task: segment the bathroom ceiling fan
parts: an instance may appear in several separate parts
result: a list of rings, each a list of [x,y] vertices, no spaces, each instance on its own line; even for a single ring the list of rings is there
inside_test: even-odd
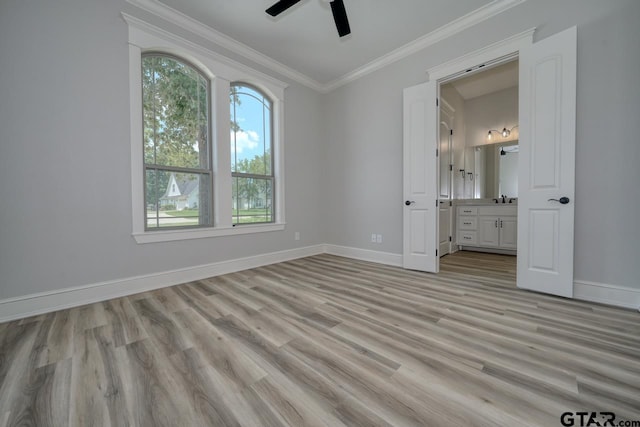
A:
[[[343,0],[323,0],[330,4],[332,12],[339,36],[342,37],[351,33],[346,11]],[[302,0],[280,0],[267,9],[266,13],[274,17],[280,14],[301,1]]]

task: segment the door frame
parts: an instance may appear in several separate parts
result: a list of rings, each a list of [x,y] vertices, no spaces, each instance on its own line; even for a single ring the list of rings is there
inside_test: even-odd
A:
[[[458,78],[471,75],[517,59],[521,50],[525,49],[533,44],[533,36],[536,29],[535,27],[520,33],[439,65],[428,69],[426,73],[428,82],[435,82],[435,85],[429,85],[436,91],[432,94],[437,100],[441,99],[440,89],[441,85]],[[434,140],[440,141],[440,119],[439,115],[440,107],[436,109],[435,130]],[[436,257],[436,272],[439,271],[439,257]],[[436,236],[436,245],[439,245],[439,240]],[[439,171],[437,175],[439,191]]]
[[[404,198],[412,196],[406,190],[412,186],[407,180],[408,173],[408,166],[407,137],[412,134],[413,129],[408,129],[408,125],[411,121],[408,116],[411,102],[420,104],[420,112],[425,123],[415,129],[426,144],[433,143],[433,151],[436,155],[435,162],[435,170],[428,171],[434,178],[433,185],[436,206],[439,206],[439,160],[437,156],[437,148],[439,144],[439,116],[440,110],[438,103],[440,96],[440,84],[462,76],[472,74],[512,60],[518,57],[520,51],[532,45],[535,27],[470,53],[431,68],[426,71],[427,81],[403,90],[403,139],[404,151],[403,190],[406,194]],[[411,249],[411,227],[407,224],[410,219],[408,209],[404,209],[403,218],[403,268],[437,273],[439,269],[439,259],[435,248],[439,248],[439,236],[438,209],[435,210],[435,222],[431,231],[431,224],[425,224],[423,228],[429,227],[429,231],[433,236],[434,241],[426,242],[421,242],[420,247],[424,252],[427,244],[432,245],[436,256],[428,257],[428,263],[416,260]],[[406,199],[404,204],[411,206],[412,200]],[[423,151],[432,149],[425,146]],[[427,250],[424,255],[431,252]]]
[[[523,126],[532,120],[530,107],[545,111],[546,104],[555,102],[552,107],[560,108],[569,120],[561,127],[551,126],[557,138],[567,143],[563,145],[564,155],[572,158],[572,165],[568,165],[565,177],[566,185],[559,191],[571,193],[570,198],[557,196],[552,193],[522,191],[526,179],[520,182],[518,211],[521,216],[529,208],[527,218],[518,224],[519,234],[528,236],[523,243],[519,238],[518,249],[524,251],[517,264],[517,287],[568,297],[573,295],[573,271],[566,273],[566,269],[558,270],[556,265],[565,265],[570,260],[573,265],[573,206],[570,205],[571,231],[562,233],[563,241],[557,236],[558,215],[551,217],[549,207],[542,202],[546,199],[566,204],[573,197],[574,185],[573,177],[575,154],[575,134],[576,34],[575,26],[533,45],[534,29],[519,34],[428,70],[427,98],[434,97],[438,100],[440,96],[440,85],[461,77],[474,74],[520,57],[529,60],[528,64],[519,63],[520,85],[519,92],[522,97],[523,91],[534,90],[527,74],[534,65],[542,64],[546,67],[541,71],[545,77],[562,88],[567,84],[567,89],[553,94],[543,94],[541,99],[545,102],[545,107],[526,105],[529,109],[522,109],[524,100],[520,99],[519,123]],[[529,226],[532,211],[539,216],[544,232],[537,242],[531,242],[532,231]],[[535,149],[539,151],[546,148],[528,138],[519,141],[524,152]],[[534,255],[541,261],[540,266],[526,264],[532,262],[531,247],[532,243]],[[569,278],[571,287],[567,288],[565,281],[554,281],[549,276]],[[439,141],[439,125],[430,130],[432,137]],[[549,284],[539,284],[541,277],[560,287],[552,289]],[[524,166],[529,167],[534,158],[522,158]],[[543,114],[542,119],[554,125],[553,119]],[[533,211],[529,206],[535,198],[536,207]],[[527,272],[527,279],[521,278],[521,274]],[[528,173],[521,168],[519,175]],[[434,116],[438,121],[438,108]],[[561,253],[564,260],[557,260]],[[564,222],[568,218],[565,209]],[[433,118],[428,116],[427,121],[431,122]],[[556,149],[553,155],[560,156]],[[536,60],[543,61],[538,63],[531,62]]]

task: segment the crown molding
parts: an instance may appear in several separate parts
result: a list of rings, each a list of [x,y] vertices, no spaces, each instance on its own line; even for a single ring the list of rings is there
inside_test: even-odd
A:
[[[469,68],[476,67],[480,64],[489,65],[497,65],[508,61],[517,58],[519,51],[525,47],[533,43],[533,36],[536,30],[534,27],[492,44],[441,64],[431,68],[426,71],[428,80],[438,80],[444,78],[450,80],[454,78],[467,73]]]
[[[328,93],[342,86],[424,49],[495,16],[526,1],[527,0],[494,0],[486,5],[448,23],[435,30],[384,55],[334,80],[323,84],[296,70],[271,58],[248,46],[156,0],[126,0],[129,4],[152,14],[187,30],[243,57],[307,87],[322,93]]]
[[[323,92],[329,92],[339,87],[362,77],[424,49],[495,16],[526,1],[527,0],[494,0],[492,2],[446,24],[433,31],[386,54],[324,85],[323,86]]]
[[[126,0],[129,4],[152,14],[181,27],[197,35],[256,63],[264,66],[271,70],[319,92],[323,92],[324,85],[305,75],[269,57],[246,45],[188,16],[164,4],[157,0]]]
[[[121,11],[121,16],[128,26],[130,31],[129,42],[135,45],[139,42],[139,37],[130,35],[133,29],[140,30],[145,33],[168,40],[174,44],[191,50],[211,59],[216,62],[218,68],[229,67],[236,71],[240,71],[246,74],[270,84],[270,85],[280,90],[275,92],[277,98],[282,98],[281,91],[288,87],[288,83],[281,81],[270,75],[256,70],[243,63],[238,62],[215,51],[190,41],[127,13]]]

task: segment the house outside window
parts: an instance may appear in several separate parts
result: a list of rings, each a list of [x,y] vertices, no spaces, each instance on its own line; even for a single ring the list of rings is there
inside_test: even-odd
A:
[[[244,83],[233,83],[230,87],[231,142],[232,204],[233,224],[266,223],[274,221],[274,199],[273,147],[272,102],[269,97],[257,88]]]
[[[145,229],[212,226],[211,206],[212,171],[210,156],[209,128],[209,81],[197,69],[181,59],[164,54],[151,53],[142,55],[143,142],[144,146],[145,189]]]

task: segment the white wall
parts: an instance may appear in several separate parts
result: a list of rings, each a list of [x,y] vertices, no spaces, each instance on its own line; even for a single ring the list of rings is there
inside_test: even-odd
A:
[[[468,147],[483,145],[489,143],[510,141],[518,139],[518,128],[514,129],[512,133],[504,139],[500,133],[493,133],[491,140],[487,140],[488,130],[492,129],[500,131],[504,128],[510,129],[514,126],[518,124],[518,87],[513,87],[489,94],[466,100],[464,105],[466,114],[465,131],[465,138]]]
[[[509,189],[509,192],[498,191],[499,179],[495,172],[497,171],[496,158],[497,143],[517,140],[519,135],[518,128],[513,129],[509,136],[503,137],[500,132],[504,128],[511,129],[518,124],[518,86],[469,99],[464,102],[465,116],[465,138],[467,147],[477,147],[493,144],[485,149],[480,164],[484,166],[481,171],[475,170],[472,162],[466,162],[466,171],[475,173],[475,182],[470,182],[467,174],[467,196],[473,198],[474,194],[470,192],[474,186],[478,189],[474,196],[478,198],[491,198],[498,197],[503,194],[513,197],[518,192]],[[499,131],[493,133],[491,141],[486,138],[490,129]],[[467,155],[472,153],[471,148],[466,151]],[[511,183],[517,185],[517,179]]]
[[[575,241],[575,279],[629,287],[640,288],[640,266],[637,248],[640,236],[637,218],[640,196],[640,170],[636,167],[640,159],[640,86],[637,82],[640,65],[640,28],[637,24],[640,8],[638,0],[616,0],[604,2],[597,0],[538,0],[526,2],[496,17],[326,95],[325,107],[331,127],[327,141],[330,173],[325,176],[328,192],[329,239],[332,243],[395,253],[402,252],[402,89],[425,81],[427,69],[535,26],[537,41],[574,25],[578,25],[578,56]],[[384,244],[375,246],[366,239],[374,231],[385,233]]]
[[[425,81],[425,70],[537,25],[536,40],[578,24],[578,73],[575,279],[640,288],[637,243],[640,239],[637,214],[640,197],[640,143],[640,86],[636,83],[640,60],[639,2],[635,0],[542,0],[530,1],[324,96],[293,83],[285,92],[286,230],[282,232],[153,244],[137,245],[131,236],[131,211],[128,109],[127,29],[119,14],[126,2],[90,0],[24,1],[0,1],[0,284],[0,299],[130,277],[315,244],[326,243],[400,254],[402,246],[402,89]],[[383,234],[383,244],[371,244],[370,234]],[[293,241],[293,231],[302,232],[302,241]],[[232,58],[234,53],[207,44]]]
[[[75,0],[29,1],[10,0],[0,2],[0,244],[0,299],[143,275],[321,243],[326,239],[323,232],[321,163],[315,160],[322,157],[321,97],[313,91],[293,83],[285,91],[285,123],[286,231],[252,235],[139,245],[132,239],[130,165],[128,64],[127,28],[119,13],[126,7],[124,1]],[[294,231],[301,231],[301,241],[294,241]]]

